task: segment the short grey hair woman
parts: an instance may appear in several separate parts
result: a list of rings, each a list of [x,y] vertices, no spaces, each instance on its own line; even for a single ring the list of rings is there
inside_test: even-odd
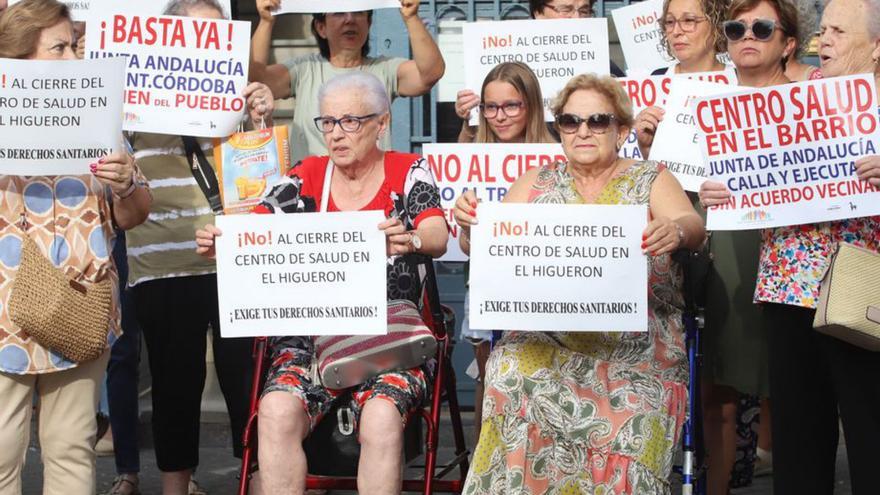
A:
[[[313,116],[313,124],[322,134],[330,156],[309,156],[294,166],[283,181],[269,190],[256,213],[289,213],[334,211],[382,210],[388,219],[377,226],[385,233],[387,254],[390,258],[387,274],[389,300],[406,299],[418,304],[422,289],[416,254],[438,257],[446,251],[448,230],[440,204],[439,192],[426,161],[419,155],[382,150],[377,146],[390,123],[390,102],[382,82],[371,74],[355,71],[330,79],[318,90],[320,113]],[[303,493],[308,464],[301,443],[336,400],[350,396],[361,448],[357,480],[359,493],[386,494],[401,492],[401,453],[405,420],[427,397],[430,378],[427,366],[386,371],[352,388],[351,396],[313,381],[309,369],[314,359],[314,345],[310,337],[286,337],[272,339],[270,367],[259,409],[259,478],[265,493]],[[212,224],[197,232],[199,252],[213,256],[214,238],[221,233]]]

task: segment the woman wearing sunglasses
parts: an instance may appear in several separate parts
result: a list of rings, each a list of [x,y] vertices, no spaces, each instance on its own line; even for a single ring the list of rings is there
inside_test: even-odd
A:
[[[838,242],[844,241],[875,251],[880,251],[880,217],[864,217],[840,221],[777,228],[764,230],[754,300],[762,303],[763,329],[769,341],[771,392],[773,397],[774,489],[776,493],[830,494],[834,492],[839,423],[843,426],[853,494],[876,493],[877,446],[880,442],[880,355],[816,332],[812,327],[821,279]],[[820,63],[824,77],[871,73],[880,83],[880,23],[880,4],[875,0],[833,0],[826,5],[820,27]],[[880,156],[868,156],[855,161],[858,178],[880,187]],[[722,183],[706,182],[700,192],[701,201],[709,206],[726,203],[731,194]],[[753,38],[766,37],[768,45],[778,44],[779,24],[768,38],[766,29],[759,27]],[[758,44],[746,35],[738,38],[747,46]],[[735,25],[731,33],[736,39],[743,29]],[[735,19],[754,21],[743,17],[749,12],[737,12]],[[768,13],[757,17],[774,20]]]
[[[542,93],[536,76],[526,64],[519,62],[505,62],[494,67],[485,77],[479,97],[470,90],[459,90],[455,106],[456,114],[463,120],[459,143],[548,143],[556,142],[547,127],[544,117]],[[479,437],[482,413],[483,384],[485,373],[485,366],[490,348],[491,331],[469,329],[467,309],[462,324],[462,336],[473,344],[478,373],[474,399],[475,435]],[[454,215],[457,223],[462,230],[469,230],[476,213],[477,199],[472,191],[467,191],[456,200]],[[475,129],[468,124],[471,109],[479,107],[479,126]],[[467,280],[468,267],[466,263],[465,270]],[[466,306],[469,297],[466,292]]]
[[[708,477],[708,493],[726,493],[736,458],[737,412],[741,393],[764,399],[760,437],[769,450],[769,381],[766,364],[767,349],[766,336],[761,330],[761,316],[751,297],[752,288],[756,282],[761,233],[755,231],[713,232],[711,238],[712,265],[706,281],[705,309],[703,405],[705,414],[706,445],[709,460]],[[720,51],[726,43],[741,85],[757,87],[787,83],[784,64],[794,52],[797,33],[797,10],[788,0],[752,1],[736,1],[727,17],[732,20],[717,23],[721,36],[716,45]],[[641,113],[637,125],[640,145],[653,141],[653,133],[662,118],[662,110],[650,108]],[[685,0],[672,0],[666,18],[666,37],[674,52],[680,29],[672,22],[676,3]]]
[[[687,364],[681,326],[681,298],[670,254],[680,247],[697,248],[705,239],[704,225],[673,175],[654,162],[637,162],[617,156],[633,122],[631,102],[619,84],[613,78],[584,74],[571,79],[552,105],[567,160],[529,171],[516,181],[503,201],[523,203],[590,204],[648,204],[651,217],[641,244],[649,262],[649,331],[641,333],[506,332],[490,354],[486,370],[486,400],[482,430],[464,492],[471,494],[533,493],[605,493],[666,494],[671,490],[668,479],[686,409]],[[462,249],[469,252],[469,238],[463,235]]]

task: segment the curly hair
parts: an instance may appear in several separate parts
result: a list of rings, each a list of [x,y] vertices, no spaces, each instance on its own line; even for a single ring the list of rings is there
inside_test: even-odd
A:
[[[573,93],[580,90],[594,91],[606,98],[614,109],[614,114],[619,124],[628,128],[632,128],[634,121],[632,102],[619,82],[611,76],[601,76],[591,73],[587,73],[576,76],[569,80],[553,101],[551,109],[554,116],[558,116]]]
[[[713,27],[712,31],[713,47],[716,53],[722,53],[727,50],[726,39],[723,33],[722,23],[726,18],[727,11],[732,0],[699,0],[704,14]],[[660,28],[661,43],[670,57],[676,58],[668,41],[666,30],[664,26],[664,22],[668,14],[668,11],[671,0],[664,0],[662,13],[658,21]]]

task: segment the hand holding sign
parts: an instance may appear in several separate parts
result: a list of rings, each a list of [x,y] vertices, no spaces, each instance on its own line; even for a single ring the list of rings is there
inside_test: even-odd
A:
[[[648,156],[649,152],[654,140],[655,133],[661,122],[666,111],[658,106],[651,106],[642,110],[636,117],[634,126],[637,137],[638,145],[643,156]]]
[[[876,187],[880,187],[880,156],[876,155],[872,155],[861,158],[855,162],[858,178],[864,181],[867,181]]]
[[[96,162],[90,165],[90,170],[100,182],[108,186],[117,197],[125,196],[133,183],[134,163],[134,159],[130,154],[122,152],[115,152],[107,156],[103,157]]]
[[[256,6],[261,21],[270,23],[274,23],[275,18],[274,17],[281,5],[281,0],[256,0]]]

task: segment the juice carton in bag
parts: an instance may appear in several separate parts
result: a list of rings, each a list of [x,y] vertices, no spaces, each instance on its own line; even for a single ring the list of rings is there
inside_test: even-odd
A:
[[[264,193],[272,187],[284,176],[290,165],[290,153],[287,126],[277,126],[272,128],[236,133],[216,144],[214,150],[216,167],[225,214],[249,213],[260,201]]]

